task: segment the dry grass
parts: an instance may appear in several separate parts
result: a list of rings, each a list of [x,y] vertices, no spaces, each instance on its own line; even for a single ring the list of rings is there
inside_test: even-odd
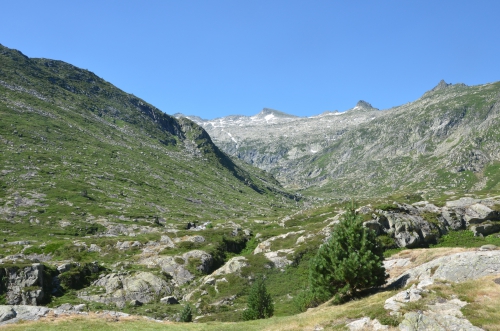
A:
[[[464,315],[475,325],[490,331],[500,331],[500,284],[495,283],[494,280],[500,278],[500,275],[485,277],[479,280],[466,282],[460,284],[452,285],[452,287],[457,294],[463,296],[469,304],[463,310]]]
[[[260,330],[272,331],[287,330],[313,330],[318,326],[322,326],[326,330],[344,330],[346,323],[358,318],[383,312],[383,304],[388,297],[392,296],[395,292],[386,291],[368,297],[336,306],[325,304],[301,314],[284,317],[274,317],[270,319],[235,323],[222,323],[218,322],[196,323],[152,322],[139,317],[120,318],[119,320],[109,317],[104,317],[94,314],[86,316],[49,316],[36,322],[24,322],[13,325],[4,326],[1,330],[57,330],[66,331],[89,330],[166,330],[231,330],[235,331]]]

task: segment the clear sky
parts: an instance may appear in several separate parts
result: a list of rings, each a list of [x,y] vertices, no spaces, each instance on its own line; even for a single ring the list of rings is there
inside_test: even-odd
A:
[[[91,71],[125,91],[144,99],[168,114],[179,112],[209,119],[234,114],[253,115],[265,107],[300,116],[312,116],[327,110],[343,111],[351,108],[361,99],[382,110],[415,100],[443,79],[447,82],[476,85],[500,80],[500,1],[424,0],[387,1],[281,0],[119,0],[79,1],[57,0],[1,1],[0,43],[10,48],[18,49],[28,56],[61,60]]]

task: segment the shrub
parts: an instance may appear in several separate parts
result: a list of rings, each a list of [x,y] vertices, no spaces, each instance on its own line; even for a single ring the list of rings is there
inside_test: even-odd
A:
[[[312,293],[318,302],[323,302],[334,296],[337,302],[346,298],[356,296],[359,291],[384,284],[387,277],[383,263],[383,249],[376,237],[375,232],[370,229],[363,227],[361,218],[353,209],[349,209],[341,218],[340,222],[334,229],[331,237],[328,242],[319,248],[317,253],[311,262],[309,280]]]
[[[250,291],[248,299],[248,304],[247,308],[243,313],[243,320],[251,320],[267,318],[273,316],[274,310],[274,305],[271,297],[267,290],[263,277],[257,277]]]
[[[180,322],[192,322],[192,310],[190,305],[189,303],[185,305],[183,310],[181,313],[180,318]]]

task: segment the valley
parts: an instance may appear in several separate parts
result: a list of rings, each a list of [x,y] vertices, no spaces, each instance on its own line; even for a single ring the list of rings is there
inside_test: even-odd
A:
[[[500,82],[471,86],[441,82],[414,102],[381,111],[363,100],[346,112],[328,112],[305,119],[267,108],[254,116],[232,116],[211,120],[179,114],[169,115],[136,96],[126,93],[89,71],[61,61],[27,57],[20,52],[0,45],[0,325],[6,329],[154,329],[167,327],[174,329],[337,330],[385,329],[416,330],[427,323],[471,330],[498,330],[500,319],[496,306],[500,273],[500,122]],[[365,289],[358,298],[340,303],[307,301],[311,262],[348,211],[355,208],[358,221],[377,235],[377,244],[384,252],[388,282],[383,286]],[[274,304],[274,316],[266,320],[242,321],[252,284],[263,275]],[[195,323],[180,323],[182,313],[189,304]],[[476,269],[459,273],[469,263]]]

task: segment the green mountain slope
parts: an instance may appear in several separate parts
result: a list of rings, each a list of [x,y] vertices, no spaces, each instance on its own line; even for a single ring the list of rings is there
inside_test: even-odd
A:
[[[307,188],[305,192],[330,196],[376,196],[392,194],[396,192],[420,192],[432,195],[444,192],[460,194],[473,191],[498,191],[500,178],[499,168],[500,154],[500,82],[490,84],[468,87],[462,84],[453,85],[442,82],[434,89],[426,93],[417,101],[382,112],[382,115],[349,131],[323,151],[313,156],[306,156],[289,165],[286,184]]]
[[[70,222],[91,221],[103,217],[125,222],[133,220],[161,223],[196,220],[204,221],[229,217],[236,219],[254,215],[271,215],[291,202],[293,197],[283,191],[274,179],[259,170],[234,161],[216,147],[203,129],[187,119],[176,120],[135,96],[125,93],[92,73],[63,62],[45,59],[30,59],[19,52],[0,45],[0,220],[15,222],[62,220]],[[51,225],[57,229],[57,221]]]

